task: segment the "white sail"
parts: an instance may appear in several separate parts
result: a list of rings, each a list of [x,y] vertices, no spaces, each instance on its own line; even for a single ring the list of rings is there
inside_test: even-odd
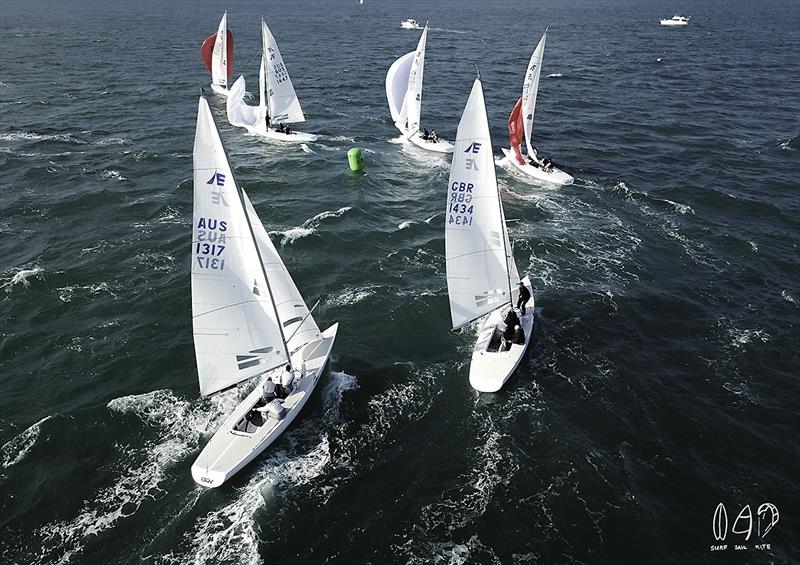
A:
[[[533,121],[538,90],[543,56],[545,45],[547,31],[546,29],[543,35],[533,53],[530,59],[522,89],[522,109],[524,132],[529,156],[533,154],[531,142]]]
[[[227,42],[227,10],[223,15],[220,22],[212,54],[212,83],[223,87],[227,87],[227,61],[228,57]]]
[[[516,267],[511,256],[499,192],[497,185],[490,135],[481,82],[476,79],[458,128],[449,181],[445,212],[445,235],[446,267],[452,324],[455,329],[510,302],[511,274],[517,281]]]
[[[425,55],[426,41],[428,29],[427,24],[420,38],[408,76],[407,90],[404,107],[405,111],[405,116],[404,125],[407,120],[408,126],[405,133],[408,135],[414,134],[420,129],[421,111],[421,103]]]
[[[264,53],[262,53],[261,61],[259,69],[259,107],[264,109],[264,114],[266,117],[266,109],[267,105],[266,98],[266,59]]]
[[[306,121],[305,120],[300,104],[276,42],[265,21],[262,18],[262,37],[264,54],[267,65],[267,85],[269,114],[271,122],[278,123],[294,123]]]
[[[320,331],[314,319],[291,277],[246,194],[244,196],[247,212],[253,226],[261,258],[270,283],[271,292],[283,327],[283,333],[287,340],[290,353],[305,344],[314,341],[321,339]]]
[[[267,131],[266,122],[266,115],[267,109],[265,105],[253,106],[246,104],[244,99],[246,88],[246,83],[244,77],[240,76],[231,87],[228,94],[226,102],[226,110],[228,121],[232,126],[245,128],[252,133],[264,133]],[[263,100],[263,94],[261,98]]]
[[[264,372],[286,362],[287,356],[273,305],[258,257],[257,247],[249,226],[233,175],[207,102],[200,97],[194,151],[194,200],[191,279],[192,295],[193,331],[201,395],[207,395]],[[250,222],[258,223],[254,216]]]
[[[408,79],[411,68],[416,52],[414,51],[406,54],[399,58],[392,64],[387,72],[385,85],[388,102],[392,118],[396,126],[404,133],[406,132],[405,123],[405,118],[403,115],[404,101],[408,90]]]

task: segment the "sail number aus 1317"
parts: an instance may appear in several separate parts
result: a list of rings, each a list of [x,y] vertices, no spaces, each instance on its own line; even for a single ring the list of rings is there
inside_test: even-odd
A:
[[[201,217],[198,221],[196,228],[195,247],[194,252],[199,268],[206,269],[223,270],[225,260],[223,254],[226,247],[226,240],[227,222],[223,220],[219,221],[213,218],[207,218]]]
[[[472,183],[467,183],[458,181],[454,181],[450,187],[450,197],[448,203],[448,224],[452,224],[462,226],[471,226],[473,221],[474,204],[471,204],[473,196],[472,194],[474,186]]]

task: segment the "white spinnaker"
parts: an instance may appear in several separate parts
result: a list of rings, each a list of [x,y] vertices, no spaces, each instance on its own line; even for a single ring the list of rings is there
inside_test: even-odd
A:
[[[233,176],[207,102],[200,97],[194,151],[194,200],[191,279],[194,341],[201,395],[207,395],[285,363],[287,359],[274,309],[258,257],[256,244],[250,232]]]
[[[283,326],[283,334],[287,339],[290,352],[307,343],[321,339],[320,331],[308,308],[259,218],[246,194],[245,199],[247,212],[253,226],[265,272],[269,278],[273,299],[277,307],[279,317]]]
[[[230,88],[226,101],[226,112],[229,123],[234,126],[246,128],[250,133],[266,133],[266,106],[262,105],[256,106],[251,106],[245,103],[244,97],[246,89],[246,85],[244,77],[240,76]]]
[[[291,123],[304,122],[305,120],[300,104],[276,42],[265,21],[262,18],[262,37],[264,54],[267,64],[267,83],[269,114],[272,123]]]
[[[490,135],[481,82],[476,79],[458,127],[450,174],[445,212],[445,239],[447,282],[453,328],[458,328],[510,302],[509,264],[514,262],[508,260],[508,241],[497,184]],[[511,266],[512,274],[516,275],[516,266]]]
[[[407,119],[408,127],[406,133],[408,136],[414,134],[420,129],[421,111],[421,103],[425,55],[426,41],[428,29],[427,24],[420,38],[408,76],[407,91],[405,98],[405,118]]]
[[[227,87],[227,11],[225,11],[219,25],[217,36],[212,53],[212,83],[218,85]]]
[[[403,114],[405,97],[408,90],[408,80],[410,71],[416,52],[409,52],[396,60],[390,67],[387,72],[386,79],[386,90],[387,98],[392,118],[396,126],[401,132],[406,133],[405,122],[405,118]]]
[[[530,59],[522,89],[522,112],[525,137],[529,155],[533,155],[531,142],[533,121],[538,90],[541,71],[541,67],[545,45],[547,31],[546,29],[543,35],[533,53]]]

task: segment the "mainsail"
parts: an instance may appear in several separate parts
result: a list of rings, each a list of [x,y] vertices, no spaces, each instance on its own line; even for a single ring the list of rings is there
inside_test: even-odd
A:
[[[260,223],[254,214],[250,217],[252,206],[245,212],[246,195],[240,194],[207,102],[200,97],[194,151],[194,201],[191,274],[193,331],[201,395],[207,395],[269,370],[286,362],[288,358],[276,310],[259,257],[263,242],[257,243]],[[265,263],[273,260],[262,256]],[[250,224],[255,228],[255,239]]]
[[[233,36],[231,32],[227,30],[227,10],[221,19],[217,33],[210,36],[203,43],[201,49],[201,54],[204,62],[207,68],[212,75],[212,83],[225,87],[227,84],[227,78],[234,73],[233,67],[234,45]]]
[[[511,302],[511,284],[518,282],[519,278],[511,253],[495,172],[493,154],[481,80],[476,79],[458,128],[447,193],[445,221],[446,265],[452,324],[455,329]]]
[[[408,124],[407,128],[405,128],[407,135],[412,135],[419,131],[420,127],[421,111],[421,103],[426,41],[428,29],[427,24],[420,38],[408,75],[407,90],[401,111],[400,120],[403,125]]]
[[[546,29],[543,35],[533,53],[530,59],[523,86],[522,93],[522,111],[525,137],[529,156],[533,155],[531,138],[534,114],[541,71],[541,67],[546,38],[547,30]]]
[[[266,65],[266,85],[268,96],[268,105],[271,122],[280,123],[294,123],[306,121],[282,57],[275,40],[265,21],[262,18],[262,38],[264,54]]]

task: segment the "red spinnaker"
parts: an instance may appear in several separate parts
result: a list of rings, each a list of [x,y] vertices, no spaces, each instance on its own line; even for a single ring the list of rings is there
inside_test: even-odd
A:
[[[523,120],[521,111],[522,109],[522,98],[519,99],[511,113],[508,120],[508,127],[510,143],[511,147],[515,153],[517,162],[521,165],[525,164],[524,158],[522,156],[520,148],[524,132]]]
[[[201,49],[201,53],[203,61],[209,72],[212,72],[212,55],[216,40],[217,34],[215,33],[208,37],[203,43]],[[227,68],[227,76],[229,77],[234,74],[233,64],[234,58],[234,43],[233,36],[231,31],[227,31],[227,59],[228,63]]]

